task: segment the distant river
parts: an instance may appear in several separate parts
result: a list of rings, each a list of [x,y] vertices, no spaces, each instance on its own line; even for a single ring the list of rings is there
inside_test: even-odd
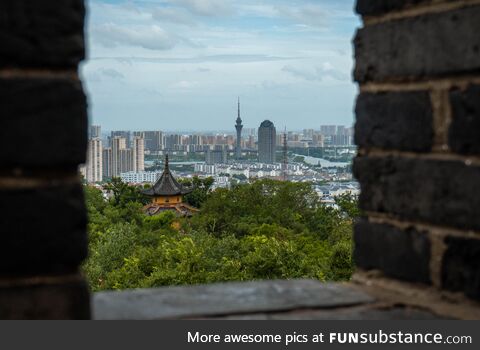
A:
[[[316,165],[320,164],[321,166],[326,168],[333,167],[346,167],[351,163],[343,162],[331,162],[331,161],[320,158],[313,157],[309,156],[306,156],[298,154],[294,154],[294,156],[304,157],[306,163],[312,165]]]
[[[169,164],[176,165],[187,165],[204,164],[205,162],[206,161],[201,161],[183,162],[174,162],[170,161]],[[145,161],[145,165],[148,166],[152,166],[154,165],[154,161]]]

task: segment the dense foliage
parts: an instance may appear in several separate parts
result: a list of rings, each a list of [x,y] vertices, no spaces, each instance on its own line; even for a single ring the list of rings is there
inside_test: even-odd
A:
[[[201,212],[190,219],[179,219],[169,212],[153,217],[145,216],[141,211],[143,199],[136,188],[124,189],[121,184],[115,184],[116,191],[112,199],[105,201],[100,191],[91,187],[85,187],[89,217],[89,234],[90,256],[83,267],[93,290],[130,288],[240,280],[287,278],[315,278],[321,280],[349,280],[352,271],[351,244],[352,221],[358,214],[355,200],[348,196],[337,198],[337,208],[323,206],[310,184],[263,180],[227,189],[210,190],[212,180],[193,179],[191,183],[196,189],[186,200],[201,208]]]

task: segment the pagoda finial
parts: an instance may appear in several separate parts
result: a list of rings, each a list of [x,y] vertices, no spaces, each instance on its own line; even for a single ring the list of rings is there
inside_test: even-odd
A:
[[[165,163],[165,170],[168,171],[169,169],[169,156],[170,155],[166,154]]]

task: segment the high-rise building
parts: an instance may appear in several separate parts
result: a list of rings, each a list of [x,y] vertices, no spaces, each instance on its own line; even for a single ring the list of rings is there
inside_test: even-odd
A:
[[[102,154],[102,161],[103,167],[102,165],[103,171],[103,178],[111,178],[112,176],[112,148],[108,147],[110,148],[104,148]]]
[[[134,167],[133,163],[134,159],[133,155],[133,151],[130,147],[125,149],[121,149],[120,152],[120,167],[119,174],[115,176],[120,177],[121,173],[132,171],[133,167]]]
[[[354,127],[350,127],[346,129],[346,131],[348,138],[347,145],[350,146],[353,144],[354,144]]]
[[[353,133],[352,128],[347,127],[343,125],[322,125],[320,128],[320,134],[324,136],[324,146],[351,146],[353,142]]]
[[[103,156],[102,151],[102,143],[101,139],[97,137],[98,138],[93,138],[88,141],[87,157],[86,170],[85,168],[86,182],[91,183],[101,182],[103,178],[103,165],[102,160]]]
[[[236,140],[235,157],[238,161],[241,158],[242,150],[241,146],[242,132],[243,127],[242,122],[242,120],[240,116],[240,99],[238,99],[238,113],[235,126],[237,135]]]
[[[134,132],[134,137],[142,137],[144,140],[144,146],[145,150],[147,150],[151,152],[157,152],[163,150],[165,145],[165,139],[164,135],[162,131],[137,131],[139,132]]]
[[[193,134],[195,135],[188,135],[187,145],[199,146],[203,144],[202,141],[202,137],[199,135]]]
[[[166,136],[166,149],[171,150],[175,150],[179,145],[183,145],[183,139],[182,135],[175,134],[171,134]]]
[[[281,134],[276,134],[276,144],[278,145],[282,145],[283,143],[284,135],[283,133]]]
[[[304,129],[303,132],[303,137],[309,139],[313,139],[314,129]]]
[[[322,135],[329,136],[334,135],[336,134],[337,126],[335,125],[321,125],[320,128],[320,132]]]
[[[144,153],[145,152],[144,141],[143,137],[136,136],[132,139],[132,148],[127,148],[127,142],[125,138],[116,136],[111,139],[112,146],[111,148],[110,155],[104,153],[104,157],[112,160],[106,164],[110,167],[103,173],[111,175],[107,177],[120,177],[120,174],[133,171],[136,172],[141,172],[145,170]]]
[[[111,177],[119,177],[122,172],[127,172],[123,170],[126,168],[124,164],[125,162],[125,156],[123,151],[125,151],[127,147],[127,140],[122,137],[116,136],[111,139],[112,157]]]
[[[243,134],[246,136],[255,136],[253,137],[257,136],[257,131],[259,131],[255,128],[244,128],[243,130]]]
[[[319,147],[324,147],[325,136],[319,133],[315,133],[313,136],[312,141],[313,141],[313,145]]]
[[[256,147],[255,136],[251,135],[248,138],[248,140],[246,144],[246,148],[247,148],[252,150],[257,148]]]
[[[89,139],[97,138],[101,138],[101,126],[99,125],[91,125],[89,129]]]
[[[227,152],[225,148],[224,147],[218,148],[216,146],[214,150],[208,149],[206,153],[206,164],[210,165],[221,164],[225,164],[227,161]]]
[[[260,163],[265,163],[270,164],[275,163],[276,159],[276,129],[273,123],[268,120],[264,120],[261,124],[258,130],[258,158]]]
[[[112,131],[111,133],[110,142],[110,146],[114,147],[113,146],[112,142],[115,137],[119,137],[124,138],[126,143],[126,147],[130,147],[131,143],[131,132],[129,131]]]
[[[133,168],[133,172],[143,172],[145,169],[145,164],[144,160],[145,154],[145,140],[141,137],[136,136],[133,140],[132,149],[132,154],[133,158],[132,162]]]

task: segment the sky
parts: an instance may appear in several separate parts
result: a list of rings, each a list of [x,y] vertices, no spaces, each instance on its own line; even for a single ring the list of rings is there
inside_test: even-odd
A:
[[[102,130],[163,130],[202,131],[234,129],[237,110],[237,97],[241,100],[242,119],[245,128],[257,128],[264,119],[272,120],[278,129],[299,130],[306,128],[318,129],[321,124],[351,125],[353,121],[353,106],[358,87],[352,82],[353,57],[351,41],[360,22],[353,12],[354,0],[87,0],[87,60],[83,63],[80,71],[88,96],[91,123],[102,125]]]

